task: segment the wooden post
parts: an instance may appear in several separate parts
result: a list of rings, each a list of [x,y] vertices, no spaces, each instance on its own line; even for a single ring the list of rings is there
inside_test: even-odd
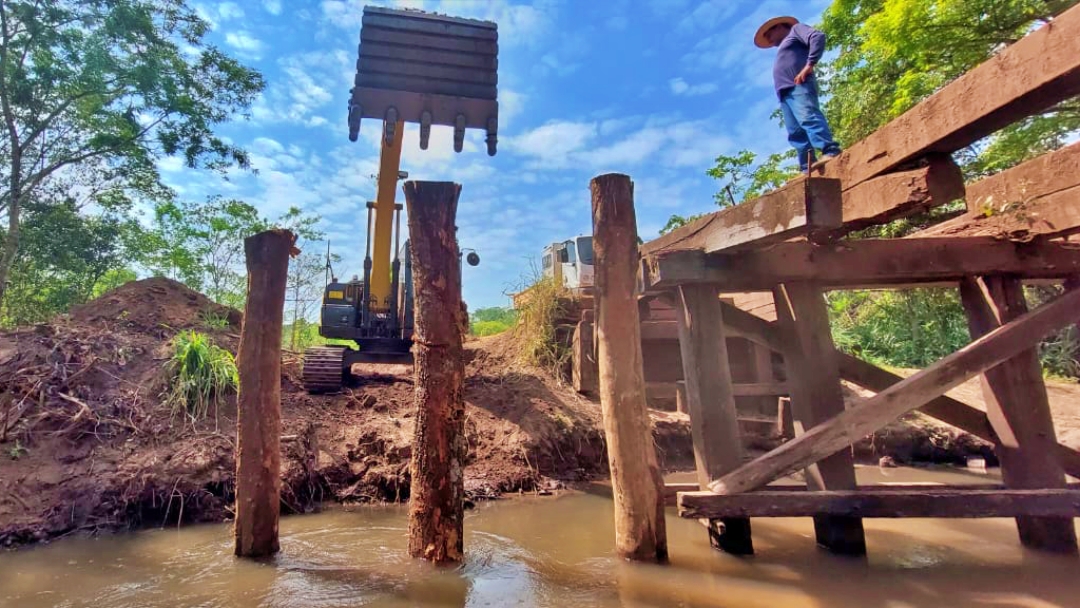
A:
[[[686,384],[685,380],[678,380],[676,383],[676,410],[677,412],[689,415],[689,408],[687,403]]]
[[[594,355],[594,311],[590,309],[584,311],[574,333],[572,344],[572,380],[575,390],[580,393],[588,395],[594,395],[597,389],[597,376],[596,363]]]
[[[235,555],[243,557],[266,557],[279,551],[281,409],[280,404],[281,375],[280,371],[282,328],[289,255],[294,252],[295,235],[285,230],[270,230],[246,238],[244,242],[248,279],[248,289],[237,356],[239,384],[237,427],[235,521],[234,525]]]
[[[1056,435],[1036,348],[1031,348],[983,373],[982,386],[988,417],[998,439],[996,446],[1001,465],[1003,479],[1009,488],[1024,489],[1057,489],[1065,487],[1066,479],[1059,460],[1055,457]],[[961,295],[973,340],[1028,312],[1022,285],[1017,277],[991,276],[979,280],[967,279],[961,283]],[[1030,548],[1058,553],[1077,554],[1078,549],[1074,523],[1072,517],[1016,517],[1021,543]]]
[[[461,285],[455,222],[460,186],[451,182],[409,182],[403,184],[407,207],[415,307],[414,356],[416,412],[410,468],[411,477],[408,550],[410,555],[438,563],[459,562],[463,559],[464,461],[466,454],[464,427],[464,404],[462,390],[464,371],[462,337],[456,322],[461,306]]]
[[[678,288],[679,300],[677,324],[686,390],[686,401],[689,412],[698,480],[702,488],[741,465],[741,447],[728,353],[721,311],[716,289],[707,285],[686,285]],[[716,524],[708,526],[711,546],[731,553],[747,555],[753,553],[750,520],[746,518],[727,518],[723,520],[723,532],[718,533]]]
[[[845,410],[835,347],[832,340],[826,305],[822,291],[816,286],[804,283],[780,285],[773,292],[779,324],[786,330],[790,344],[785,360],[791,393],[795,432],[800,435]],[[855,517],[822,515],[814,518],[817,542],[833,552],[854,555],[864,555],[866,549],[862,519]],[[807,487],[811,490],[852,490],[857,486],[851,449],[828,456],[805,470]]]
[[[662,491],[663,481],[659,469],[646,403],[638,308],[635,299],[638,247],[632,183],[627,175],[605,174],[594,178],[590,184],[592,200],[595,270],[595,311],[597,334],[600,397],[615,507],[616,551],[622,558],[667,562],[666,528]]]

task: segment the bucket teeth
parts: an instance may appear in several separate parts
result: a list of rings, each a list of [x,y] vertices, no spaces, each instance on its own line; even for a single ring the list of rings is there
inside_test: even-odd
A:
[[[420,120],[420,148],[427,151],[429,142],[432,120],[432,116],[430,111],[425,110],[421,115]]]
[[[359,104],[355,104],[350,100],[348,107],[349,140],[353,142],[357,141],[359,133],[362,114],[362,108]]]
[[[458,114],[455,119],[454,134],[454,151],[458,153],[462,152],[464,139],[466,123],[466,117],[462,114]]]
[[[384,139],[387,146],[393,145],[395,134],[395,130],[398,120],[398,113],[397,108],[391,107],[386,110],[386,116],[384,122]]]
[[[487,149],[488,156],[495,156],[497,143],[497,129],[498,121],[496,117],[489,117],[487,124],[487,135],[486,139]]]

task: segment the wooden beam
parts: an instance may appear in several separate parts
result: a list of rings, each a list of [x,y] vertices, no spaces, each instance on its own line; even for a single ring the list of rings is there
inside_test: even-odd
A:
[[[907,217],[964,198],[965,190],[963,173],[949,155],[934,155],[927,159],[926,166],[915,169],[886,174],[855,185],[843,192],[843,226],[833,234],[837,238],[853,231]]]
[[[734,395],[738,397],[772,397],[790,394],[791,389],[789,384],[782,382],[760,382],[756,383],[738,383],[734,385]]]
[[[993,444],[997,444],[997,439],[985,412],[964,403],[943,395],[932,400],[919,408],[920,412]],[[879,393],[902,381],[902,377],[845,353],[838,352],[841,378],[859,386]]]
[[[1041,112],[1080,93],[1080,7],[1074,7],[965,74],[824,165],[821,172],[824,176],[840,179],[846,189],[931,153],[952,153],[1021,119]]]
[[[992,331],[958,351],[941,359],[914,375],[863,401],[803,435],[773,450],[709,485],[710,490],[723,494],[743,492],[763,485],[839,451],[905,414],[944,394],[969,379],[1037,344],[1046,336],[1080,318],[1080,291],[1072,291]]]
[[[778,321],[790,345],[785,358],[791,391],[790,397],[796,437],[824,424],[833,417],[845,411],[845,406],[835,347],[832,341],[827,309],[823,293],[818,286],[807,283],[795,283],[777,286],[773,291]],[[866,554],[866,546],[861,519],[849,517],[817,516],[814,520],[817,543],[836,553],[858,555]],[[853,490],[856,486],[853,454],[848,450],[836,452],[816,461],[807,463],[804,470],[807,487],[812,490]]]
[[[588,395],[596,394],[598,388],[597,371],[597,363],[594,356],[595,349],[594,336],[595,330],[592,318],[593,310],[587,310],[588,318],[584,315],[577,325],[572,338],[572,383],[576,392]]]
[[[838,228],[842,223],[840,182],[834,180],[815,178],[797,178],[780,188],[753,200],[708,215],[645,244],[639,248],[642,256],[665,250],[701,250],[708,252],[735,250],[741,246],[780,241],[799,236],[809,236],[816,239],[822,233]]]
[[[725,325],[725,330],[768,347],[783,354],[788,347],[787,343],[780,330],[774,322],[770,322],[727,303],[721,302],[721,308]]]
[[[1001,364],[984,372],[982,385],[989,419],[998,438],[997,453],[1000,460],[1003,479],[1009,488],[1026,489],[1062,489],[1066,482],[1064,472],[1054,453],[1056,435],[1037,350],[1033,345]],[[968,280],[961,283],[961,299],[967,314],[971,336],[979,337],[1026,313],[1027,307],[1021,282],[1013,277],[986,277],[980,281]],[[1027,547],[1056,553],[1079,554],[1072,515],[1065,517],[1017,517],[1017,523],[1022,543]]]
[[[1080,491],[1060,489],[1051,490],[979,489],[940,489],[929,487],[922,489],[867,491],[763,491],[721,496],[710,492],[681,492],[676,495],[680,518],[753,517],[799,517],[824,515],[869,518],[981,518],[1026,516],[1071,518],[1080,516]]]
[[[1018,243],[988,237],[952,238],[894,239],[860,239],[821,245],[805,242],[787,242],[737,254],[706,254],[694,251],[662,252],[648,258],[647,288],[664,289],[680,284],[701,283],[717,284],[723,289],[766,289],[783,282],[812,280],[826,287],[845,289],[926,283],[956,282],[966,276],[994,273],[1011,273],[1027,278],[1063,278],[1080,273],[1080,243],[1045,241]]]
[[[739,467],[742,462],[741,445],[720,301],[716,290],[708,286],[686,286],[678,289],[679,303],[677,323],[686,394],[686,404],[689,415],[698,481],[702,487]],[[750,520],[744,519],[725,519],[723,532],[719,534],[710,533],[710,543],[717,549],[736,554],[753,554]]]
[[[632,183],[627,175],[605,173],[590,181],[595,265],[595,316],[601,410],[613,491],[616,553],[622,558],[640,561],[667,562],[668,556],[664,504],[660,492],[663,484],[651,431],[651,421],[647,410],[640,333],[639,311],[635,299],[635,256],[638,245]]]
[[[985,216],[987,212],[1000,213],[1004,207],[1017,204],[1028,204],[1050,195],[1080,187],[1080,143],[1074,143],[973,183],[967,188],[966,199],[968,212]],[[1057,226],[1059,230],[1067,226]]]
[[[984,491],[1005,490],[1009,488],[1002,484],[947,484],[936,482],[913,482],[911,483],[890,483],[875,485],[859,485],[853,490],[862,493],[905,492],[919,492],[927,490],[938,491]],[[710,492],[702,492],[697,483],[679,482],[667,482],[662,491],[666,506],[678,506],[678,495],[682,493],[706,493],[710,495],[719,496]],[[787,483],[771,484],[746,494],[756,494],[766,492],[791,492],[804,493],[813,492],[804,486]],[[1068,484],[1065,489],[1073,491],[1080,491],[1080,484]]]

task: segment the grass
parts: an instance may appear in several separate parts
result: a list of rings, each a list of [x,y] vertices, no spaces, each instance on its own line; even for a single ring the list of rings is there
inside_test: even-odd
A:
[[[232,353],[215,345],[203,334],[190,330],[176,335],[172,341],[172,355],[165,365],[168,387],[164,396],[165,403],[170,406],[174,414],[183,411],[194,421],[206,418],[213,406],[215,414],[223,396],[238,389],[238,371]]]
[[[545,277],[537,280],[529,289],[529,297],[519,311],[519,322],[515,330],[521,349],[522,356],[526,363],[546,369],[558,378],[572,354],[569,344],[565,344],[558,336],[559,323],[565,318],[567,312],[564,308],[565,290],[551,278]]]

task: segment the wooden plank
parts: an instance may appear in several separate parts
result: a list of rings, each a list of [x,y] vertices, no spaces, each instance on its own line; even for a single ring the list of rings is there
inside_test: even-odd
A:
[[[1080,318],[1080,291],[1071,291],[987,334],[958,351],[939,360],[920,372],[863,401],[803,435],[773,450],[709,485],[710,490],[723,494],[742,492],[759,487],[843,449],[905,414],[944,394],[967,380],[1037,344],[1045,337]]]
[[[678,333],[676,321],[641,321],[641,337],[643,341],[653,341],[674,340],[678,340]]]
[[[780,188],[758,198],[714,213],[690,223],[641,246],[640,251],[642,256],[664,250],[686,249],[712,252],[735,249],[741,246],[779,241],[798,236],[809,236],[816,239],[819,234],[840,227],[842,218],[840,185],[838,181],[819,178],[797,178]]]
[[[1023,243],[1006,241],[990,237],[962,238],[880,239],[862,239],[819,245],[807,242],[787,242],[737,254],[707,254],[697,251],[661,252],[647,258],[648,272],[645,281],[648,289],[666,289],[679,284],[713,283],[724,289],[764,289],[783,282],[811,280],[830,288],[874,287],[926,283],[955,282],[966,276],[994,273],[1009,273],[1037,279],[1064,278],[1080,272],[1080,243],[1045,241]]]
[[[756,383],[740,383],[734,384],[733,391],[735,396],[740,397],[772,397],[784,395],[788,395],[791,389],[789,384],[781,382],[760,382]]]
[[[668,554],[664,505],[660,490],[663,484],[651,431],[651,423],[646,403],[639,315],[635,294],[637,235],[632,183],[627,175],[606,173],[590,181],[595,263],[595,301],[594,310],[597,333],[600,403],[613,491],[616,554],[625,559],[666,562]]]
[[[1074,7],[965,74],[824,165],[823,176],[841,179],[845,190],[930,153],[951,153],[1021,119],[1041,112],[1080,93],[1080,7]]]
[[[983,215],[989,210],[1001,213],[1002,207],[1019,203],[1029,203],[1045,196],[1080,186],[1080,141],[1043,155],[1006,170],[980,180],[968,186],[966,196],[967,210],[975,214]]]
[[[752,314],[746,312],[734,306],[722,302],[721,307],[726,331],[764,345],[777,352],[784,353],[788,347],[787,343],[780,330],[774,322],[766,321]]]
[[[855,185],[843,192],[843,226],[833,235],[837,237],[874,225],[878,225],[909,216],[964,198],[965,192],[963,173],[949,155],[935,155],[927,160],[926,166],[911,170],[886,174]]]
[[[1007,489],[978,490],[925,488],[875,491],[763,491],[721,496],[710,492],[680,492],[677,496],[679,516],[687,518],[752,517],[799,517],[824,515],[869,518],[988,518],[1025,516],[1069,518],[1080,516],[1080,491],[1060,489],[1029,490]]]
[[[827,309],[823,293],[818,286],[806,283],[779,285],[773,292],[779,323],[790,345],[785,357],[791,390],[790,396],[796,437],[826,423],[835,416],[844,412],[845,407],[835,347],[832,341]],[[861,555],[867,552],[862,521],[853,517],[815,516],[814,523],[817,542],[831,551],[842,554]],[[804,470],[807,487],[812,490],[850,490],[856,487],[853,454],[848,450],[835,452],[817,461],[808,463]]]
[[[986,413],[969,405],[943,395],[930,401],[918,409],[922,413],[973,435],[990,443],[997,444],[998,440],[988,419]],[[838,352],[841,378],[859,386],[879,393],[900,382],[903,378],[848,354]]]
[[[597,365],[594,355],[594,326],[590,313],[588,321],[584,318],[577,324],[572,341],[572,383],[576,392],[584,394],[595,394],[598,388],[597,373],[598,375]]]
[[[678,289],[679,305],[677,323],[686,394],[686,404],[689,414],[698,480],[702,487],[736,469],[742,462],[739,432],[720,300],[715,289],[707,286],[689,286]],[[710,542],[713,547],[735,554],[753,554],[753,547],[749,520],[725,519],[723,534],[710,533]]]
[[[1001,462],[1002,475],[1007,487],[1020,489],[1055,489],[1065,487],[1065,475],[1054,453],[1056,435],[1037,350],[1033,345],[1001,364],[984,372],[982,382],[988,417],[999,439],[996,452]],[[987,277],[978,282],[972,279],[961,282],[961,296],[972,336],[979,337],[1028,312],[1021,282],[1014,277]],[[1017,521],[1021,542],[1027,547],[1056,553],[1079,554],[1072,516],[1064,517],[1019,517]]]

